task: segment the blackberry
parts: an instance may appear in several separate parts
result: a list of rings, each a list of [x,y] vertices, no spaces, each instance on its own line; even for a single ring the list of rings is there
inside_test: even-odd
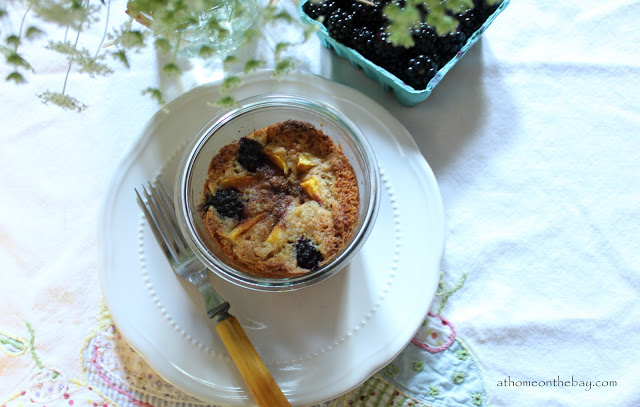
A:
[[[309,239],[303,239],[301,238],[296,241],[295,247],[297,263],[298,266],[305,269],[314,270],[318,268],[319,264],[324,260],[322,255]]]
[[[329,35],[336,40],[342,43],[347,43],[354,30],[353,12],[340,9],[337,9],[325,20]]]
[[[240,165],[248,171],[255,172],[257,168],[266,162],[266,157],[263,152],[263,146],[258,141],[244,137],[237,141],[240,147],[236,159]]]
[[[388,41],[388,35],[382,27],[374,36],[374,52],[375,54],[372,59],[374,62],[396,76],[400,76],[403,69],[403,65],[406,58],[407,49],[402,46],[396,46]]]
[[[480,21],[480,25],[486,21],[499,7],[500,3],[489,5],[486,2],[486,0],[474,0],[474,8],[477,14]]]
[[[400,53],[402,52],[401,47],[395,47],[392,43],[388,41],[388,34],[386,33],[384,27],[375,34],[375,38],[374,49],[376,56],[383,60],[396,57]]]
[[[405,73],[407,83],[415,89],[425,89],[428,83],[435,75],[437,71],[437,65],[428,56],[422,55],[417,55],[409,60]]]
[[[319,1],[311,0],[303,5],[303,11],[310,17],[315,20],[322,16],[326,17],[328,15],[337,7],[336,1]]]
[[[413,34],[414,44],[415,42],[414,48],[418,51],[423,54],[429,55],[435,53],[436,44],[438,37],[435,30],[431,27],[425,23],[420,23],[420,26],[414,30]]]
[[[442,59],[441,60],[443,64],[447,62],[460,51],[460,50],[465,43],[467,38],[465,34],[459,31],[453,33],[448,33],[442,36],[438,37],[438,41],[436,43],[436,50],[440,55]]]
[[[206,211],[210,206],[214,207],[218,214],[222,217],[222,216],[239,220],[243,219],[244,207],[239,191],[232,189],[219,189],[215,195],[207,193],[204,201],[200,207],[201,211]]]
[[[373,6],[356,1],[353,1],[351,8],[354,12],[354,19],[357,26],[361,26],[380,27],[386,19],[383,15],[382,10],[384,3],[380,1],[375,2]]]
[[[474,32],[478,29],[481,23],[479,23],[475,9],[469,9],[462,13],[458,14],[454,16],[459,22],[458,30],[463,33],[464,33],[467,38],[470,38]]]
[[[416,89],[424,89],[439,68],[445,64],[456,55],[467,41],[497,9],[498,5],[489,6],[486,0],[472,0],[474,5],[458,13],[446,12],[448,16],[455,18],[459,22],[457,32],[438,36],[434,27],[428,26],[425,22],[431,10],[424,1],[414,4],[420,12],[422,22],[411,32],[415,44],[411,48],[395,46],[388,40],[388,35],[385,31],[388,21],[382,12],[387,4],[394,2],[401,8],[405,6],[406,0],[374,0],[374,6],[351,0],[332,0],[316,3],[311,0],[305,5],[305,12],[315,19],[322,14],[325,18],[323,22],[331,38],[357,51],[364,57],[394,75]],[[309,3],[315,4],[309,7]]]
[[[323,15],[321,9],[322,11],[322,6],[326,3],[317,3],[313,1],[308,1],[308,2],[304,4],[302,8],[303,8],[304,13],[308,15],[311,18],[315,20],[316,19],[321,15]]]
[[[352,48],[353,48],[361,54],[366,58],[369,59],[375,54],[374,47],[374,36],[372,31],[366,27],[361,28],[357,28],[354,32],[350,40],[350,44]]]

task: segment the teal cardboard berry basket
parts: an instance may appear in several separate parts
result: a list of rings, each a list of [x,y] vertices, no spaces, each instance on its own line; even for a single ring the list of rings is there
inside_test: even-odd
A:
[[[480,38],[483,33],[501,12],[507,7],[509,0],[503,0],[498,7],[474,33],[470,36],[457,54],[437,71],[435,75],[428,83],[424,90],[416,90],[388,71],[362,56],[359,52],[341,43],[330,37],[327,28],[320,22],[309,17],[303,10],[304,5],[311,0],[302,0],[299,4],[298,8],[301,19],[304,23],[313,25],[318,27],[317,35],[324,46],[335,51],[337,55],[346,59],[357,69],[362,69],[367,76],[376,81],[385,89],[392,90],[398,101],[407,106],[413,106],[425,100],[446,74],[466,53]]]

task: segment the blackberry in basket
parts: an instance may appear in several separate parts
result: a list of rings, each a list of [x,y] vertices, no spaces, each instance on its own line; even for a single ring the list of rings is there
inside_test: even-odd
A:
[[[502,0],[472,0],[452,2],[445,0],[426,0],[413,2],[402,0],[310,0],[302,6],[303,12],[313,19],[319,19],[327,29],[329,36],[340,43],[357,51],[365,58],[394,75],[408,85],[417,90],[425,89],[438,70],[459,53],[468,40],[497,9]],[[398,40],[393,41],[392,33],[398,32],[392,12],[404,12],[410,8],[417,20],[404,27],[410,41],[400,44]]]
[[[346,44],[353,33],[355,29],[353,15],[354,17],[354,12],[338,8],[325,18],[325,25],[328,30],[330,36],[342,43]]]

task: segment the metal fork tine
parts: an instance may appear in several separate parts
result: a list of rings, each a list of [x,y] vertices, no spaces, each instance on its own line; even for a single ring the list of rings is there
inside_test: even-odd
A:
[[[137,200],[138,204],[143,211],[145,217],[148,221],[150,227],[156,239],[160,245],[167,258],[175,258],[172,251],[169,246],[158,226],[156,223],[155,218],[145,203],[143,199],[137,189],[134,189],[137,196]]]
[[[161,182],[156,177],[156,183],[159,187],[155,189],[157,201],[160,203],[166,219],[168,219],[170,224],[171,224],[174,238],[181,247],[179,248],[183,251],[187,251],[187,243],[180,231],[180,228],[177,222],[173,201]]]
[[[169,249],[172,257],[177,263],[180,258],[180,250],[177,246],[170,227],[166,223],[165,215],[160,208],[155,198],[155,195],[148,192],[144,185],[142,188],[147,200],[147,204],[160,233],[161,234]],[[150,185],[152,192],[154,187]]]
[[[174,213],[165,201],[165,200],[158,191],[160,189],[149,183],[150,190],[156,207],[159,212],[158,217],[162,219],[165,230],[170,236],[169,237],[172,241],[175,248],[178,253],[185,253],[187,250],[185,241],[184,242],[174,217],[175,217]]]

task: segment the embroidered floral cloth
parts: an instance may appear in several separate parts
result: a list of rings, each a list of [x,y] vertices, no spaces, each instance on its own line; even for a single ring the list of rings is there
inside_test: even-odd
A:
[[[203,407],[211,405],[182,392],[157,375],[137,353],[124,340],[113,323],[106,308],[102,307],[97,327],[85,340],[80,357],[82,378],[69,377],[62,369],[44,364],[37,345],[35,331],[30,323],[25,323],[26,337],[7,332],[0,332],[0,340],[6,353],[32,366],[28,377],[4,403],[1,407],[21,407],[26,405],[41,407],[52,406],[124,406],[133,405],[149,407],[154,406],[182,406]],[[457,338],[454,325],[440,315],[430,312],[412,342],[395,360],[356,389],[338,398],[321,404],[325,406],[356,405],[365,406],[433,406],[437,405],[458,406],[470,405],[481,406],[487,404],[487,396],[481,371],[474,357],[461,339]],[[441,297],[440,308],[444,306],[448,297],[460,287],[462,283],[445,293],[443,282],[437,295]]]
[[[411,109],[402,106],[387,92],[313,41],[307,48],[297,51],[303,68],[361,90],[391,111],[410,131],[438,178],[446,214],[447,238],[441,289],[415,338],[398,357],[350,393],[325,404],[341,406],[601,406],[634,407],[640,405],[639,367],[640,209],[640,53],[634,51],[640,43],[640,7],[633,1],[569,3],[524,0],[512,2],[425,102]],[[0,141],[0,407],[135,406],[205,406],[159,378],[121,338],[103,306],[97,276],[96,224],[106,187],[118,163],[158,107],[140,90],[158,77],[156,56],[151,48],[132,57],[132,68],[97,80],[79,74],[71,76],[66,89],[89,106],[81,115],[41,104],[34,95],[63,84],[67,63],[30,42],[22,51],[31,55],[35,72],[22,87],[0,81],[1,127]],[[171,99],[203,79],[197,72],[179,82],[160,83]],[[88,32],[84,40],[99,40],[102,31]],[[11,29],[0,26],[3,37]]]

